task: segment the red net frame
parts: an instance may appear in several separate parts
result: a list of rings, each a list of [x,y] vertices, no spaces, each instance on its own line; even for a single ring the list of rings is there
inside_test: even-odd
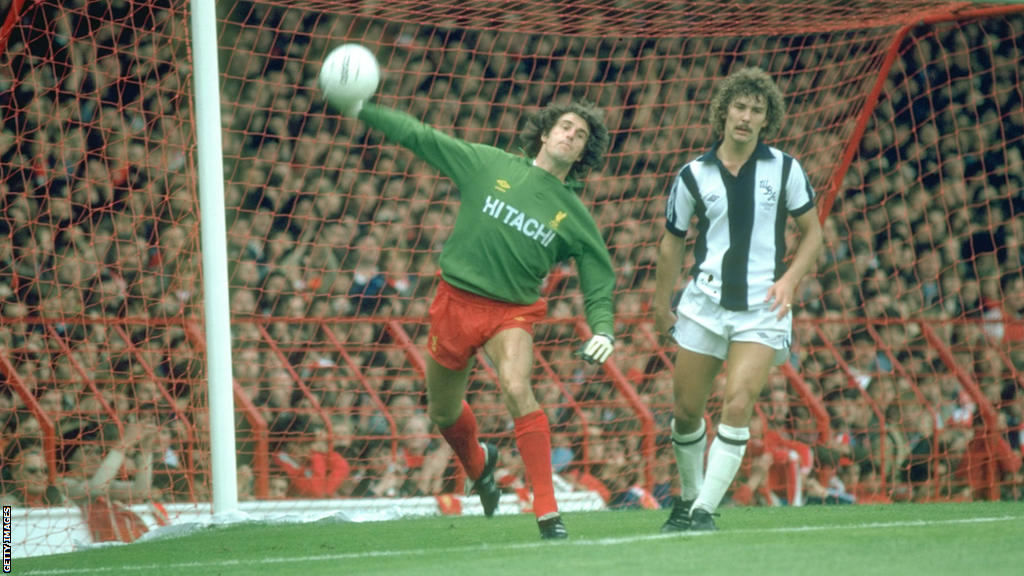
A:
[[[713,82],[739,65],[762,65],[776,77],[791,104],[782,136],[774,144],[799,158],[818,192],[831,243],[803,297],[793,358],[771,385],[788,416],[761,410],[764,422],[818,450],[817,482],[843,477],[849,490],[870,497],[918,499],[1013,496],[1019,459],[1010,442],[1022,395],[1006,400],[1002,389],[1019,390],[1021,366],[1013,317],[995,318],[1008,293],[988,272],[994,257],[999,279],[1021,270],[1006,264],[1022,237],[1014,184],[1020,177],[1021,92],[1012,81],[1022,28],[1019,8],[928,2],[864,3],[842,9],[831,3],[690,3],[571,4],[412,3],[237,2],[219,14],[233,336],[243,497],[273,498],[287,476],[277,454],[284,445],[304,454],[324,440],[347,456],[350,474],[331,494],[447,492],[459,489],[460,471],[452,458],[423,485],[420,440],[405,428],[423,417],[422,342],[437,253],[457,205],[454,190],[431,170],[365,127],[326,113],[312,84],[326,50],[344,41],[364,42],[377,53],[385,72],[378,99],[461,137],[510,149],[526,116],[547,100],[586,96],[604,109],[615,140],[606,165],[590,176],[583,193],[608,239],[619,277],[616,309],[620,346],[613,362],[600,369],[583,367],[570,354],[589,333],[581,321],[571,267],[553,269],[546,291],[553,319],[538,327],[536,374],[539,396],[554,426],[555,445],[570,454],[563,472],[579,482],[596,476],[615,497],[634,485],[656,494],[671,492],[671,454],[664,449],[672,352],[658,344],[646,317],[667,179],[711,141],[705,112]],[[80,3],[14,3],[3,26],[4,127],[13,138],[0,156],[7,246],[1,278],[6,288],[0,368],[18,425],[5,430],[5,446],[39,441],[54,479],[83,424],[104,422],[120,432],[156,405],[166,445],[180,464],[166,475],[158,499],[208,499],[202,318],[187,4],[130,2],[113,9]],[[988,300],[982,318],[916,309],[899,267],[919,266],[899,245],[868,240],[906,230],[919,252],[943,252],[938,268],[910,274],[919,285],[972,274]],[[512,449],[508,415],[495,395],[496,377],[480,356],[470,392],[484,436]],[[918,425],[917,416],[931,418],[955,439],[980,439],[957,454],[936,440],[903,469],[889,432]],[[853,479],[836,440],[860,434],[881,439],[849,460],[880,469]],[[842,432],[831,426],[838,410],[869,419]],[[933,398],[934,381],[953,379],[960,396]],[[950,237],[977,248],[968,260],[947,252]],[[896,315],[877,298],[888,280]],[[859,365],[869,344],[877,353],[874,370]],[[975,425],[945,413],[972,407]],[[894,401],[875,389],[891,384],[902,394]],[[981,229],[957,227],[985,213]],[[927,205],[945,209],[946,222],[928,214]],[[436,434],[427,451],[445,458]],[[1004,322],[1002,339],[984,331]],[[510,492],[518,464],[508,459]],[[960,288],[943,301],[966,301]],[[899,328],[915,337],[897,342]]]

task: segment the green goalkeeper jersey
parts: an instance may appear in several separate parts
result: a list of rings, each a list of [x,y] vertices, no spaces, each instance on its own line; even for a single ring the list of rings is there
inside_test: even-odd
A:
[[[465,142],[425,125],[407,114],[366,104],[358,117],[409,150],[452,180],[460,192],[460,209],[452,232],[440,253],[441,278],[457,288],[495,300],[526,305],[537,301],[545,277],[555,263],[573,258],[578,271],[588,324],[595,333],[613,334],[613,310],[612,301],[615,279],[609,254],[593,218],[573,189],[545,170],[534,165],[531,159],[511,154],[490,146]]]

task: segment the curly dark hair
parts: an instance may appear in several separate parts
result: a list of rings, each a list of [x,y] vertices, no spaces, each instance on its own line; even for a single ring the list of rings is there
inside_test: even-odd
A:
[[[724,134],[726,116],[729,106],[736,97],[743,96],[762,97],[767,105],[766,122],[759,135],[761,141],[770,140],[779,134],[785,113],[785,102],[781,91],[766,72],[756,67],[749,67],[733,73],[719,83],[711,103],[711,118],[714,132],[720,135]]]
[[[568,174],[568,179],[578,180],[592,168],[602,163],[610,143],[609,132],[598,110],[593,103],[585,100],[579,100],[564,104],[552,103],[532,116],[519,137],[525,153],[531,157],[536,157],[542,146],[541,136],[549,133],[563,115],[569,113],[576,114],[588,124],[590,135],[587,139],[586,147],[580,159],[573,165]]]

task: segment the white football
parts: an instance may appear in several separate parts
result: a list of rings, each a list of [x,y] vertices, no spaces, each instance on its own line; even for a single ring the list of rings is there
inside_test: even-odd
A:
[[[377,90],[380,77],[380,69],[375,56],[370,50],[360,44],[346,43],[332,50],[325,59],[318,75],[318,85],[326,96],[337,102],[354,102],[367,99]]]

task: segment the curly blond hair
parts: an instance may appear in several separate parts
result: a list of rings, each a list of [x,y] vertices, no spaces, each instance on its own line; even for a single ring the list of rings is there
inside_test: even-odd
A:
[[[736,98],[741,96],[762,97],[767,105],[766,122],[759,135],[761,141],[770,140],[779,134],[785,113],[785,102],[780,89],[766,72],[756,67],[748,67],[734,72],[719,83],[711,103],[711,118],[714,132],[720,135],[724,134],[726,117],[729,106]]]

